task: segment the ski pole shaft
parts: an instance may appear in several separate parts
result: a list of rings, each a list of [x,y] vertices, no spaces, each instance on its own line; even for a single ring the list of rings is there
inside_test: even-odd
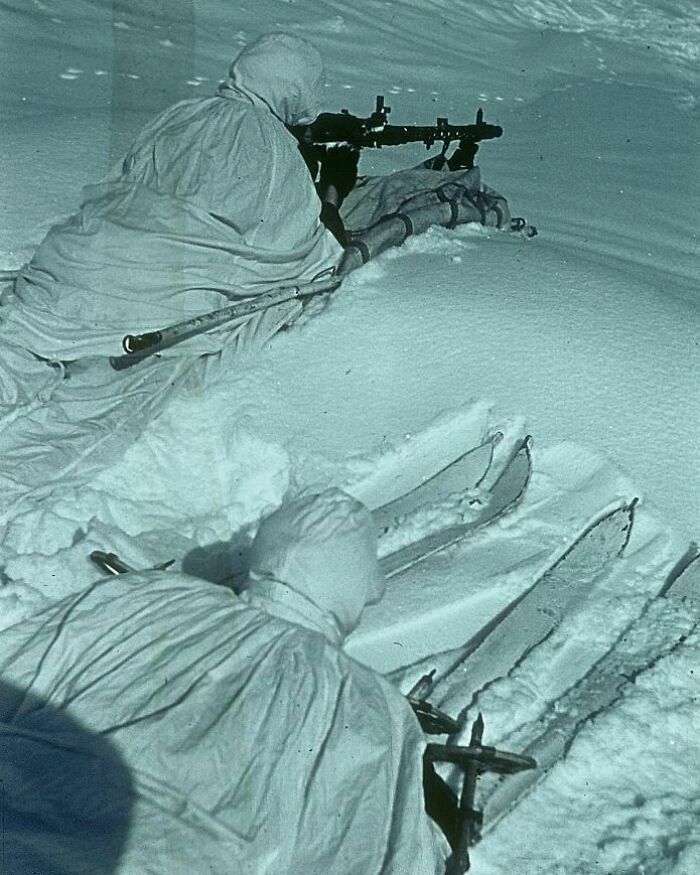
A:
[[[308,298],[316,295],[333,291],[340,285],[342,278],[334,276],[327,279],[284,287],[271,292],[264,293],[254,298],[241,301],[215,311],[209,312],[158,330],[140,334],[126,335],[121,343],[127,357],[149,355],[236,320],[291,300]],[[120,359],[114,359],[113,364],[117,363]]]
[[[479,816],[474,806],[477,780],[479,775],[479,765],[474,759],[470,759],[465,770],[459,808],[461,826],[458,844],[449,862],[447,869],[447,875],[464,875],[470,868],[469,848],[473,842],[479,823]],[[483,737],[484,725],[482,716],[480,713],[473,725],[470,742],[470,748],[477,748],[481,747]]]

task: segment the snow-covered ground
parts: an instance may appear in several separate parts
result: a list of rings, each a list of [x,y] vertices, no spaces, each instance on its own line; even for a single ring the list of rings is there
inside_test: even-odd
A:
[[[392,121],[470,121],[477,106],[506,130],[502,139],[481,146],[482,175],[540,230],[534,241],[475,229],[433,230],[359,270],[327,304],[316,304],[259,359],[233,363],[203,392],[191,386],[120,460],[86,489],[61,493],[9,526],[2,547],[6,619],[92,579],[86,555],[98,545],[144,562],[187,556],[187,569],[216,577],[211,546],[225,541],[281,501],[287,489],[337,482],[371,489],[372,471],[393,453],[435,465],[453,453],[473,419],[465,410],[475,398],[494,404],[484,422],[518,432],[522,415],[536,440],[532,500],[498,532],[499,543],[530,543],[552,551],[603,502],[642,493],[645,507],[634,578],[565,629],[592,660],[653,591],[658,570],[645,556],[645,545],[658,537],[662,564],[700,530],[700,393],[698,389],[698,134],[698,17],[692,3],[670,0],[483,2],[261,0],[244,7],[222,0],[112,0],[8,0],[2,5],[3,77],[0,175],[5,209],[0,228],[0,270],[20,266],[52,223],[76,207],[81,186],[101,176],[147,118],[175,99],[211,92],[239,48],[267,29],[285,29],[306,36],[322,50],[328,69],[328,108],[367,114],[380,92],[393,108]],[[698,633],[638,681],[624,703],[586,728],[564,765],[475,849],[474,871],[484,873],[646,873],[686,875],[700,871],[698,661]],[[465,587],[472,625],[524,586],[524,575],[506,574],[492,605],[484,595],[477,545],[432,568],[434,595]],[[504,737],[515,697],[526,713],[553,693],[546,662],[539,677],[518,678],[488,699],[487,727]],[[363,153],[361,172],[382,173],[417,163],[423,152],[419,146]],[[419,578],[392,606],[396,633],[410,629],[426,581]],[[533,529],[526,514],[546,492],[550,498],[550,528]],[[429,652],[426,627],[412,633],[422,655]],[[527,574],[546,562],[531,545]],[[376,613],[367,617],[366,636],[382,626]],[[434,650],[457,643],[446,633]]]

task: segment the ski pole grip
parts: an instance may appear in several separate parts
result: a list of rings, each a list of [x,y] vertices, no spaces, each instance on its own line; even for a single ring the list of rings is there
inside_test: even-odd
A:
[[[142,334],[134,335],[127,335],[123,338],[122,346],[126,354],[131,354],[147,350],[156,345],[162,341],[162,334],[159,330]]]

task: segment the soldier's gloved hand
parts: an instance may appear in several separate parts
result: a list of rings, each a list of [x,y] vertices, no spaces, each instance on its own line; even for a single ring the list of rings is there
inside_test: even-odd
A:
[[[319,188],[321,199],[333,201],[333,188],[337,194],[336,206],[339,206],[355,185],[358,173],[359,149],[346,143],[341,145],[327,147],[321,159],[321,166]]]
[[[462,169],[470,169],[474,167],[474,159],[479,148],[478,144],[470,140],[461,140],[456,150],[447,162],[450,171],[454,171]]]
[[[310,144],[300,143],[298,148],[309,170],[313,181],[316,182],[318,175],[320,164],[320,159],[323,154],[324,149],[314,144]]]

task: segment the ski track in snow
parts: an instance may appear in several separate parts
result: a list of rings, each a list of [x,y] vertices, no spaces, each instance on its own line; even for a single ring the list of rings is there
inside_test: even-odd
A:
[[[116,550],[137,565],[185,557],[184,569],[216,580],[236,571],[257,520],[287,493],[335,482],[378,497],[381,478],[409,460],[415,474],[457,450],[466,429],[520,431],[524,414],[535,437],[535,472],[525,507],[416,575],[399,600],[393,628],[377,613],[368,617],[365,634],[412,638],[422,656],[430,630],[415,619],[428,592],[444,605],[434,649],[452,647],[518,592],[600,501],[642,490],[657,514],[688,537],[697,536],[700,487],[697,282],[698,120],[698,19],[691,3],[638,0],[445,4],[440,0],[284,2],[269,0],[234,9],[223,0],[174,0],[162,20],[135,10],[113,15],[110,4],[7,1],[0,12],[6,36],[0,169],[7,210],[0,228],[0,268],[13,268],[27,260],[49,226],[76,207],[81,186],[102,176],[146,119],[176,100],[210,92],[239,48],[271,28],[289,29],[317,43],[329,66],[328,107],[366,114],[379,92],[390,98],[394,121],[470,120],[478,104],[506,131],[502,141],[484,144],[480,157],[484,178],[541,229],[536,241],[502,237],[479,228],[435,229],[360,270],[331,302],[314,304],[307,317],[256,362],[240,363],[204,397],[194,392],[176,401],[125,456],[85,490],[65,492],[10,525],[1,548],[3,624],[96,578],[86,558],[92,549]],[[698,633],[639,678],[617,706],[586,727],[563,763],[474,850],[473,871],[486,875],[516,871],[525,875],[695,875],[700,869],[698,675]],[[640,545],[648,534],[655,549],[634,553],[634,539],[610,590],[565,622],[527,669],[493,685],[483,696],[487,743],[536,717],[566,679],[568,665],[593,662],[651,593],[657,570],[674,552],[643,512],[635,523]],[[418,162],[425,154],[418,146],[363,154],[362,172],[383,173]],[[496,546],[503,558],[502,575],[492,582],[479,576]],[[621,464],[629,479],[604,461],[563,441],[583,441]],[[550,497],[554,511],[547,523],[537,502]],[[41,65],[29,71],[25,60],[41,50]],[[489,398],[474,420],[468,404]]]

